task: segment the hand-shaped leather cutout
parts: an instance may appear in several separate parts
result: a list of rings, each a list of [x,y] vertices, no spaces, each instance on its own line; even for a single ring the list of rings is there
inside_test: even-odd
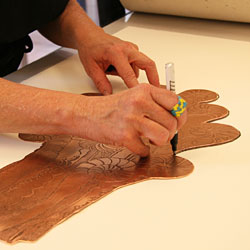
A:
[[[70,136],[38,135],[19,134],[23,140],[43,142],[42,146],[34,152],[28,155],[22,160],[0,169],[0,239],[10,243],[15,243],[19,241],[35,241],[55,226],[120,187],[151,179],[166,179],[183,177],[191,173],[193,169],[193,164],[187,160],[177,156],[173,156],[170,145],[159,147],[151,145],[150,157],[142,159],[125,148],[119,148]],[[218,96],[213,92],[205,90],[189,90],[180,94],[188,103],[189,118],[186,124],[179,132],[178,152],[195,148],[220,144],[234,140],[240,135],[239,131],[228,125],[209,123],[212,121],[220,119],[228,115],[228,111],[224,108],[216,105],[207,104],[207,102],[216,100]]]

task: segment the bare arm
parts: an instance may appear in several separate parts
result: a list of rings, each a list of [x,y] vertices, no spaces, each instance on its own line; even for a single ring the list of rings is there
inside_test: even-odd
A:
[[[67,123],[69,123],[76,100],[80,97],[78,95],[62,92],[37,88],[11,82],[4,79],[0,78],[0,133],[7,132],[39,133],[46,134],[63,134],[67,133]]]
[[[39,30],[43,35],[53,42],[59,45],[66,47],[77,49],[82,45],[80,44],[86,42],[92,37],[97,39],[99,35],[103,35],[104,33],[103,29],[99,27],[92,21],[81,7],[76,0],[70,0],[63,13],[55,20],[49,23],[43,27]]]

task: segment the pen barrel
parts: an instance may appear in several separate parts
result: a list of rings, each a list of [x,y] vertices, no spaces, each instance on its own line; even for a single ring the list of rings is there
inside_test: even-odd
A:
[[[166,88],[171,91],[175,93],[175,74],[174,63],[170,62],[170,63],[165,64],[166,82]],[[176,131],[176,133],[172,139],[171,139],[170,143],[172,147],[172,151],[173,151],[175,155],[176,150],[177,151],[178,138],[178,134]]]
[[[170,142],[172,147],[172,151],[175,153],[177,151],[178,137],[178,133],[176,133],[173,138],[172,138]]]
[[[174,92],[175,92],[175,76],[174,63],[168,63],[166,64],[165,65],[166,81],[166,88],[171,91]]]

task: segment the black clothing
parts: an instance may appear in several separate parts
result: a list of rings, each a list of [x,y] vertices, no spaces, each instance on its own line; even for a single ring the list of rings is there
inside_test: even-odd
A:
[[[97,0],[98,4],[98,10],[99,16],[100,26],[103,27],[120,18],[124,16],[125,16],[125,10],[119,0]]]
[[[33,48],[33,44],[31,39],[28,35],[23,38],[11,43],[3,45],[2,47],[0,44],[0,77],[11,73],[17,69],[23,57],[24,53],[26,53],[30,52]]]
[[[39,28],[53,20],[57,18],[64,10],[69,0],[0,0],[0,76],[3,76],[17,69],[22,58],[24,53],[31,51],[32,47],[32,42],[28,35],[31,32]]]

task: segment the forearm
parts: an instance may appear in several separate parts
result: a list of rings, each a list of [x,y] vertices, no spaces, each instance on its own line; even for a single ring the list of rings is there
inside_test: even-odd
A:
[[[126,146],[132,151],[143,156],[149,155],[149,148],[142,142],[141,137],[146,137],[156,145],[163,145],[173,137],[175,133],[186,121],[186,112],[180,117],[176,118],[170,112],[179,100],[175,94],[165,89],[158,88],[148,84],[142,84],[130,89],[114,95],[95,97],[91,97],[57,91],[41,89],[11,82],[0,78],[0,133],[23,133],[46,134],[66,134],[80,137],[108,144],[112,144],[118,146]]]
[[[64,11],[57,19],[51,22],[43,27],[39,30],[43,35],[53,42],[59,45],[66,47],[78,49],[79,43],[81,44],[88,41],[90,37],[98,37],[98,34],[104,33],[103,29],[99,27],[89,18],[85,12],[81,7],[76,0],[70,0]]]
[[[77,103],[78,98],[86,98],[79,95],[68,93],[36,88],[21,84],[17,84],[0,78],[0,133],[15,133],[19,132],[26,133],[55,134],[66,134],[70,133],[70,129],[75,103]]]

